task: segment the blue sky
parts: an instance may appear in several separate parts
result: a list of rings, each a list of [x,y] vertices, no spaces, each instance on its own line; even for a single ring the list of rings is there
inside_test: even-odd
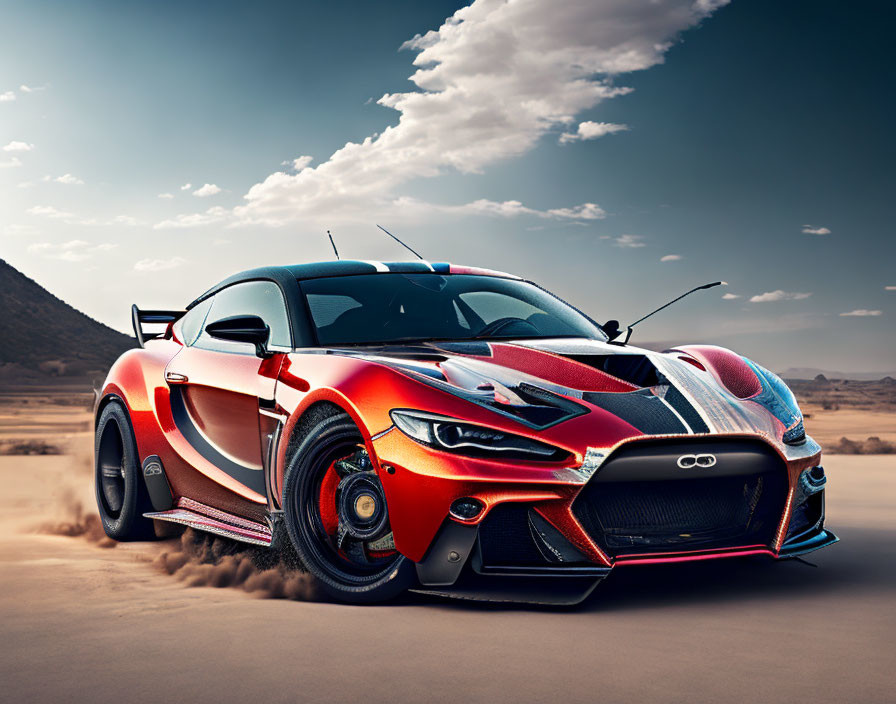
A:
[[[635,341],[708,342],[730,346],[773,368],[811,366],[852,371],[896,370],[894,236],[896,98],[890,90],[894,65],[890,32],[896,12],[885,4],[782,0],[643,0],[442,3],[382,2],[275,3],[4,2],[0,70],[0,255],[84,312],[126,330],[129,304],[179,307],[217,280],[247,266],[331,258],[324,230],[332,229],[343,256],[391,260],[406,255],[373,226],[380,221],[429,257],[508,270],[536,280],[600,319],[632,320],[689,287],[721,278],[730,286],[698,294],[640,327]]]

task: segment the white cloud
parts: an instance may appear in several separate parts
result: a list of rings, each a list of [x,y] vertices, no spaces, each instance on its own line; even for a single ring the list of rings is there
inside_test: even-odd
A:
[[[85,181],[69,173],[67,173],[54,179],[55,182],[66,185],[83,185]]]
[[[802,230],[802,232],[806,234],[817,235],[826,235],[831,234],[831,230],[826,227],[818,227],[808,224],[804,224]]]
[[[733,300],[741,298],[741,296],[737,294],[730,293],[726,293],[722,295],[722,299],[725,300]]]
[[[157,198],[169,200],[174,198],[174,195],[166,192],[167,193],[162,193],[158,194]]]
[[[596,139],[606,135],[628,130],[628,125],[602,122],[585,121],[580,123],[576,132],[572,133],[563,133],[558,140],[560,144],[564,144],[577,141]]]
[[[179,256],[175,256],[168,259],[156,259],[148,258],[137,261],[134,265],[134,270],[138,271],[149,272],[168,270],[178,267],[186,263],[185,259]]]
[[[857,309],[849,312],[845,312],[838,314],[842,317],[875,317],[883,315],[881,310]]]
[[[30,214],[56,219],[64,219],[73,217],[72,213],[65,211],[61,211],[53,206],[34,206],[25,211]]]
[[[601,219],[606,216],[606,212],[597,205],[593,203],[585,203],[571,208],[557,208],[548,210],[547,214],[554,217],[586,220]]]
[[[679,261],[683,258],[679,255],[675,254],[666,255],[660,258],[660,262],[666,262]]]
[[[221,207],[215,207],[208,209],[205,213],[183,214],[179,214],[174,218],[161,221],[153,226],[154,229],[175,229],[199,227],[223,222],[228,217],[228,211]]]
[[[17,98],[16,94],[12,91],[7,91],[0,94],[0,102],[11,102],[16,100]]]
[[[14,168],[22,166],[22,162],[19,158],[14,156],[9,159],[0,162],[0,168]]]
[[[182,186],[181,186],[179,190],[184,191],[188,190],[192,188],[192,184],[188,182]]]
[[[318,166],[293,173],[278,171],[252,187],[245,196],[246,203],[234,210],[240,222],[278,225],[304,218],[368,221],[383,212],[401,218],[399,187],[413,180],[434,177],[446,172],[481,173],[487,166],[528,153],[544,135],[559,127],[570,127],[578,114],[606,100],[631,91],[613,82],[616,75],[646,69],[663,61],[665,53],[681,32],[696,25],[726,0],[602,0],[536,1],[476,0],[444,22],[439,29],[411,39],[401,47],[418,52],[413,62],[417,69],[410,78],[416,90],[383,95],[376,103],[399,112],[398,122],[358,143],[349,142]]]
[[[811,293],[803,292],[788,292],[781,290],[770,291],[762,294],[752,296],[749,300],[754,303],[761,302],[774,302],[786,300],[802,300],[811,296]]]
[[[604,218],[606,214],[596,203],[586,203],[570,208],[560,208],[545,210],[539,210],[526,206],[519,201],[513,200],[499,202],[486,199],[480,199],[463,205],[439,205],[403,196],[392,203],[396,210],[404,214],[417,216],[434,212],[447,215],[463,216],[476,215],[488,215],[502,217],[532,216],[547,219],[558,219],[591,220]]]
[[[206,183],[201,187],[194,191],[193,190],[193,195],[197,197],[207,197],[215,195],[221,192],[221,188],[214,184]]]
[[[28,248],[29,252],[46,258],[72,262],[80,262],[89,259],[97,252],[104,252],[113,249],[118,245],[111,243],[103,243],[93,246],[87,241],[76,239],[59,244],[44,242],[31,244]]]
[[[20,141],[11,141],[2,148],[3,151],[8,152],[28,152],[34,150],[34,146],[35,145]]]
[[[47,86],[30,86],[25,84],[19,85],[19,91],[22,93],[31,93],[44,90]]]
[[[647,246],[643,241],[643,237],[639,235],[624,234],[613,239],[615,246],[623,248],[639,248]]]
[[[120,215],[109,218],[86,217],[80,216],[68,211],[63,211],[58,209],[54,206],[33,206],[26,211],[28,214],[54,219],[62,220],[69,224],[88,226],[108,226],[119,225],[132,226],[145,225],[146,223],[136,218],[126,215]]]
[[[146,224],[146,223],[132,216],[126,215],[119,215],[112,218],[108,223],[114,225],[137,226]]]
[[[307,168],[313,160],[312,156],[303,155],[290,161],[285,161],[281,162],[281,165],[290,167],[294,172],[299,172]]]

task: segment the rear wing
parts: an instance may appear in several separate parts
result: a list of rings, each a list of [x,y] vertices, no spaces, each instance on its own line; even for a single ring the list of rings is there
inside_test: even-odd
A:
[[[144,310],[139,309],[134,303],[131,310],[132,314],[132,323],[135,335],[140,347],[144,347],[145,342],[149,340],[164,336],[166,334],[168,325],[176,321],[184,315],[186,311]],[[148,331],[143,328],[144,324],[148,325],[165,326],[161,331]]]

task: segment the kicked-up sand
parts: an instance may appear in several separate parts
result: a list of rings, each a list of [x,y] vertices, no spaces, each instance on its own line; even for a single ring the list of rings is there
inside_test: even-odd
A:
[[[228,570],[214,572],[176,538],[154,543],[116,544],[103,538],[94,511],[89,441],[82,436],[75,455],[0,458],[0,691],[5,702],[24,702],[426,702],[893,702],[896,678],[896,456],[829,456],[828,525],[843,541],[807,557],[816,567],[794,561],[779,563],[764,558],[617,569],[580,608],[565,609],[490,606],[413,597],[385,606],[349,606],[315,601],[303,574],[291,585],[275,570],[259,571],[244,555],[228,556]]]

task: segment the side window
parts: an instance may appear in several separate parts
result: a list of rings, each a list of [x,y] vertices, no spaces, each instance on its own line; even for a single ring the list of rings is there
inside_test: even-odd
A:
[[[203,349],[226,352],[254,354],[254,349],[251,345],[215,339],[205,332],[205,325],[228,317],[242,315],[256,315],[262,318],[271,330],[268,344],[277,347],[292,347],[289,324],[284,299],[278,286],[272,282],[256,281],[233,285],[220,291],[211,298],[211,309],[201,327],[201,331],[194,345]]]
[[[330,325],[334,322],[344,313],[350,310],[361,307],[362,304],[350,296],[333,294],[314,294],[308,293],[305,298],[312,313],[315,324],[319,327],[325,327]]]
[[[206,317],[211,306],[211,299],[206,299],[194,307],[189,310],[179,322],[180,330],[180,335],[183,340],[185,345],[189,346],[194,343],[203,327]]]

